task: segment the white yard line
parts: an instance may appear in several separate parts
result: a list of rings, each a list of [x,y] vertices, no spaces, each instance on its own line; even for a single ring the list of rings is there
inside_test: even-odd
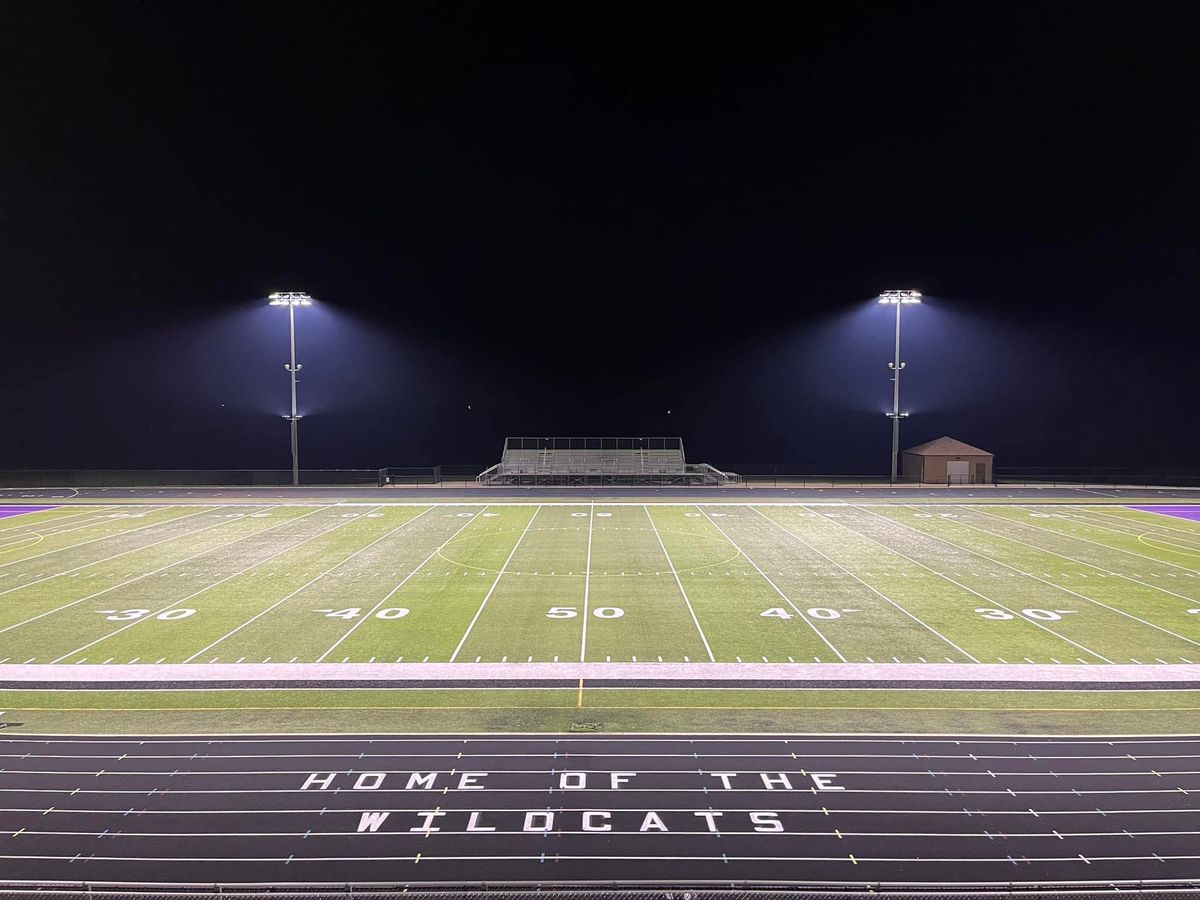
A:
[[[136,582],[162,571],[184,563],[213,551],[237,542],[239,538],[213,548],[196,553],[137,576],[125,580],[106,588],[53,609],[45,611],[29,618],[0,629],[1,634],[23,626],[32,622],[95,598],[109,592]],[[178,535],[138,548],[139,550],[184,537],[191,537],[195,535],[239,520],[222,520],[213,524],[182,535]],[[30,585],[22,585],[26,587]]]
[[[82,511],[33,522],[17,522],[5,528],[0,528],[0,533],[16,530],[23,528],[32,529],[40,527],[54,527],[62,522],[93,514],[98,511],[114,509],[113,505],[87,508]],[[22,514],[13,518],[19,519],[26,519],[29,514]],[[60,507],[60,509],[72,509],[72,507]]]
[[[1200,603],[1200,598],[1189,597],[1151,583],[1128,576],[1099,565],[1081,560],[1046,548],[1039,545],[1033,544],[1005,535],[997,534],[968,524],[959,520],[949,520],[965,527],[972,528],[988,535],[1001,538],[1063,559],[1143,587],[1158,591],[1184,601],[1194,606]],[[1107,608],[1112,608],[1103,603],[1059,585],[1046,581],[1045,583],[1050,584],[1062,590]],[[978,510],[974,510],[1007,523],[1020,525],[1037,529],[1038,526],[998,516]],[[1164,629],[1159,629],[1194,644],[1200,645],[1200,643],[1173,633]],[[1160,627],[1132,615],[1131,617],[1155,628]],[[1045,580],[1029,573],[1023,573],[1040,581]],[[1050,532],[1062,536],[1059,532]],[[1130,615],[1126,612],[1122,615]]]
[[[204,511],[224,508],[225,504],[209,504],[198,512],[147,524],[139,527],[120,531],[65,546],[0,564],[0,568],[15,565],[26,562],[59,552],[67,552],[100,541],[122,537],[145,529],[167,524],[185,519]],[[151,512],[172,508],[159,506],[157,510],[152,507],[146,508]],[[266,504],[256,504],[254,508],[260,508]],[[91,525],[106,524],[103,522],[98,522]]]
[[[363,546],[282,598],[232,629],[205,647],[185,659],[184,664],[189,663],[252,623],[322,579],[344,564],[389,536],[407,523],[410,519],[371,542]],[[313,537],[322,537],[361,519],[349,519]]]
[[[1115,664],[1114,661],[1059,633],[1041,623],[1020,615],[1017,611],[997,600],[982,593],[943,573],[938,572],[931,567],[903,553],[892,546],[855,530],[849,529],[862,538],[875,544],[946,581],[982,599],[993,607],[1005,610],[1021,621],[1029,624],[1109,664]],[[926,537],[932,537],[893,520],[883,517],[864,509],[863,511],[893,525],[908,528]],[[862,509],[855,505],[854,509]]]
[[[585,566],[585,579],[583,603],[583,618],[581,640],[580,662],[584,662],[586,658],[587,632],[589,616],[590,582],[590,573],[592,554],[593,531],[595,514],[595,507],[594,502],[589,509],[589,516],[587,554]]]
[[[754,568],[759,574],[796,614],[799,618],[805,622],[817,636],[838,658],[843,663],[848,661],[845,657],[820,630],[816,625],[766,573],[727,532],[710,517],[707,511],[697,507],[709,523],[719,531],[722,535]]]
[[[806,540],[780,523],[769,517],[754,507],[748,507],[761,516],[836,566],[864,587],[898,609],[913,620],[974,663],[980,663],[981,661],[891,598],[868,583],[851,570],[823,552]],[[858,533],[848,528],[853,534]],[[838,522],[839,526],[846,528]]]
[[[466,528],[476,521],[478,517],[472,517],[467,520],[423,560],[416,566],[361,618],[356,622],[323,653],[317,658],[316,662],[320,663],[356,631],[358,627],[368,620],[403,587],[421,569],[433,559]],[[410,521],[415,521],[426,513],[422,513]],[[487,511],[485,505],[480,512]],[[431,506],[428,512],[435,508]]]
[[[1200,575],[1200,570],[1194,569],[1156,557],[1152,557],[1135,551],[1098,541],[1092,540],[1030,523],[1032,526],[1065,538],[1071,539],[1101,547],[1111,552],[1122,553],[1174,568]],[[1085,520],[1076,519],[1065,521],[1078,523],[1092,528],[1112,532],[1127,537],[1137,537],[1137,535],[1108,526],[1101,525]],[[1015,507],[1030,512],[1035,511],[1027,506]]]
[[[0,545],[0,552],[17,552],[24,544],[27,548],[34,546],[27,543],[30,538],[38,538],[37,544],[42,540],[104,525],[115,524],[116,520],[105,517],[101,517],[81,523],[70,524],[65,527],[58,527],[50,522],[42,526],[43,530],[36,530],[32,528],[23,535],[19,533]],[[76,546],[81,546],[89,541],[55,548],[37,555],[42,556],[64,551]],[[36,556],[29,556],[4,564],[9,565],[36,558]]]
[[[510,562],[528,533],[533,522],[542,509],[542,505],[538,504],[533,514],[530,518],[501,567],[453,653],[450,658],[450,662],[455,662],[458,654],[462,649],[499,583]]]
[[[1195,540],[1200,542],[1200,529],[1191,529],[1155,522],[1148,522],[1141,519],[1117,515],[1104,511],[1112,507],[1099,508],[1090,506],[1078,505],[1070,508],[1078,513],[1084,511],[1093,513],[1115,523],[1119,522],[1128,527],[1137,529],[1139,533],[1158,533],[1164,531],[1186,535]],[[1166,514],[1152,512],[1131,507],[1121,507],[1121,508],[1156,516],[1160,519],[1179,522],[1194,521]],[[1192,504],[1167,504],[1156,504],[1166,506],[1192,506]],[[1096,523],[1080,515],[1080,521]],[[1153,532],[1148,532],[1144,530],[1152,528]],[[1164,535],[1164,537],[1171,537],[1174,535]]]
[[[647,504],[642,505],[661,549],[702,642],[710,662],[715,662],[715,657],[707,638],[700,624],[688,595],[682,583],[677,570],[666,548],[659,531],[649,511]]]
[[[215,588],[224,583],[281,555],[333,530],[329,528],[319,533],[280,550],[237,571],[214,582],[207,584],[192,593],[106,634],[52,661],[52,663],[59,663],[87,649],[129,629],[142,622],[155,621],[154,617]],[[315,508],[310,512],[267,527],[246,536],[246,538],[256,537],[272,530],[291,525],[300,520],[319,512],[323,508]]]

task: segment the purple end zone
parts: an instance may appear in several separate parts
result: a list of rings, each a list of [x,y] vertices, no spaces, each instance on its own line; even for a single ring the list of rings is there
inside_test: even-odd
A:
[[[1200,522],[1200,505],[1187,506],[1155,505],[1153,506],[1133,506],[1128,508]]]
[[[57,508],[56,506],[0,506],[0,518],[10,517],[22,514],[49,510]]]

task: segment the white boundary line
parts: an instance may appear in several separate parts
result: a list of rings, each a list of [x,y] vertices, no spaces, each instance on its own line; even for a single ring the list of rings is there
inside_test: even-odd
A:
[[[287,601],[291,599],[339,567],[386,538],[413,520],[408,519],[378,538],[364,545],[285,596],[238,625],[205,647],[185,659],[184,664],[190,663],[198,657]],[[325,536],[349,524],[363,520],[357,519],[348,519],[307,540]]]
[[[289,551],[321,536],[339,526],[334,526],[275,552],[268,556],[214,582],[207,584],[188,595],[137,619],[51,661],[51,664],[57,664],[83,651],[123,632],[143,622],[153,621],[156,616],[215,588]],[[285,526],[293,524],[302,519],[320,512],[319,508],[252,533],[243,539],[252,538]]]
[[[816,625],[778,586],[734,539],[719,525],[713,520],[707,511],[701,509],[700,511],[708,522],[751,564],[758,573],[795,613],[802,620],[809,626],[816,635],[838,658],[842,663],[849,662],[846,658],[821,631]]]
[[[542,509],[542,505],[538,504],[497,574],[493,582],[450,658],[450,662],[455,662],[459,653],[465,644],[488,602],[493,594],[508,566],[530,529],[533,522]]]
[[[416,566],[361,618],[356,622],[323,653],[317,658],[316,662],[320,663],[356,631],[358,627],[368,620],[406,584],[419,571],[435,557],[466,528],[478,520],[478,514],[468,519]],[[408,521],[412,523],[435,507],[431,507]],[[487,508],[483,507],[482,512]]]
[[[667,562],[682,597],[702,642],[710,661],[715,663],[715,657],[703,629],[700,624],[687,592],[682,583],[678,572],[666,548],[661,535],[646,503],[641,504],[650,523],[664,557]]]

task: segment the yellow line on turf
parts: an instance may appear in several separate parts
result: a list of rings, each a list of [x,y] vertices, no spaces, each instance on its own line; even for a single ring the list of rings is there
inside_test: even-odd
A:
[[[1163,550],[1170,553],[1183,554],[1195,556],[1200,555],[1200,551],[1194,548],[1186,547],[1167,540],[1156,537],[1152,540],[1146,540],[1151,533],[1146,533],[1138,536],[1138,541],[1153,549]],[[1168,546],[1160,546],[1164,544]]]
[[[584,680],[581,676],[579,682],[577,704],[577,708],[583,708],[584,686]]]

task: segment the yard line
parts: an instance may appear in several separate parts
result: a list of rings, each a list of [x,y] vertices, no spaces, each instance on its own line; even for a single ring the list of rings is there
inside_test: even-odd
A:
[[[590,569],[592,554],[592,547],[593,529],[595,514],[595,505],[593,502],[589,508],[589,519],[587,553],[585,567],[585,580],[583,602],[583,618],[581,640],[580,662],[584,662],[586,658],[587,630],[589,615],[590,579]],[[582,678],[580,684],[580,705],[582,705]]]
[[[1123,553],[1160,564],[1196,574],[1200,574],[1200,570],[1194,569],[1158,558],[1139,553],[1135,551],[1084,538],[1036,525],[1031,526],[1066,538],[1096,545],[1112,552]],[[1086,521],[1080,523],[1090,527],[1119,534],[1126,537],[1136,537],[1132,533]],[[1018,508],[1033,512],[1028,506],[1022,506]]]
[[[420,563],[404,576],[402,580],[394,587],[364,616],[356,622],[323,653],[317,658],[316,662],[323,662],[327,656],[340,646],[360,625],[367,621],[407,583],[418,571],[434,558],[469,525],[476,521],[475,516],[466,520],[459,528]],[[409,521],[415,521],[436,507],[432,506],[427,510]],[[483,512],[487,509],[485,505]]]
[[[691,617],[695,625],[710,661],[716,661],[706,636],[701,626],[674,564],[662,540],[661,535],[650,513],[646,504],[642,505],[672,574]]]
[[[514,555],[528,533],[533,522],[542,509],[543,505],[539,504],[530,518],[501,567],[488,591],[450,658],[449,662],[455,662],[458,654],[465,644],[473,628],[494,592]]]
[[[141,580],[162,571],[204,555],[237,542],[241,537],[232,541],[200,552],[160,567],[151,571],[135,577],[130,578],[104,589],[53,609],[44,612],[17,623],[5,627],[0,629],[0,633],[4,633],[35,621],[44,617],[61,611],[81,603],[95,598],[118,588],[123,587]],[[238,520],[222,520],[213,524],[182,535],[176,535],[137,549],[145,549],[166,542],[184,537],[191,537],[195,535]],[[35,584],[39,582],[33,582],[29,584]],[[116,554],[119,556],[125,554]],[[43,581],[48,579],[40,579]],[[30,585],[22,585],[25,587]]]
[[[248,571],[333,530],[330,528],[278,551],[235,572],[201,588],[178,600],[139,619],[135,620],[52,661],[52,663],[59,663],[142,622],[153,621],[155,616],[192,599]],[[256,537],[272,530],[286,526],[322,511],[323,507],[318,507],[309,512],[276,524],[255,532],[248,537]]]
[[[60,523],[83,516],[93,515],[101,511],[117,508],[111,505],[102,506],[82,508],[82,511],[35,522],[18,522],[5,528],[0,528],[0,533],[26,528],[33,529],[40,527],[57,527]],[[19,520],[25,517],[20,515],[14,518]]]
[[[195,513],[145,525],[135,528],[123,530],[66,546],[46,551],[30,556],[0,564],[0,568],[10,566],[40,558],[54,553],[70,551],[89,544],[104,540],[121,537],[149,528],[178,521],[200,513]],[[206,506],[206,509],[220,509],[223,505],[218,504]],[[106,524],[103,522],[93,523],[93,525]],[[159,509],[168,508],[159,506]]]
[[[21,549],[21,545],[32,547],[28,542],[32,538],[39,539],[34,542],[39,544],[41,540],[108,524],[115,524],[114,520],[108,517],[100,517],[81,523],[76,523],[61,527],[53,523],[47,523],[41,526],[43,530],[36,530],[38,526],[28,526],[29,533],[14,535],[11,539],[0,545],[4,549],[0,552],[15,552]],[[64,551],[83,544],[84,541],[47,551],[38,555],[46,555],[50,553]],[[5,564],[13,564],[35,558],[34,556],[28,556]],[[127,531],[121,531],[112,536],[127,533]]]
[[[709,515],[701,506],[697,505],[697,509],[725,538],[754,568],[759,574],[771,587],[795,612],[799,618],[803,620],[829,649],[843,662],[847,662],[846,658],[826,637],[815,624],[776,584],[750,556]]]
[[[1169,525],[1164,522],[1148,522],[1138,519],[1124,517],[1105,512],[1101,509],[1085,506],[1072,506],[1071,509],[1081,512],[1086,511],[1102,517],[1115,523],[1119,522],[1129,527],[1139,529],[1155,529],[1187,535],[1191,538],[1200,541],[1200,530]],[[1178,517],[1162,514],[1153,514],[1164,520],[1177,522],[1190,521]],[[1086,518],[1080,517],[1083,522],[1092,522]],[[1149,512],[1145,510],[1134,510],[1140,512]],[[1164,537],[1172,537],[1175,535],[1164,535]]]
[[[263,616],[300,593],[344,564],[391,535],[412,520],[410,518],[375,540],[363,546],[331,567],[320,573],[295,590],[237,626],[208,645],[187,658],[183,663],[189,663]],[[345,526],[362,520],[356,519],[348,519],[317,536],[325,536]]]
[[[847,567],[833,559],[803,538],[754,507],[749,508],[839,568],[852,578],[912,619],[973,662],[981,661],[898,603],[869,584]]]
[[[1200,601],[1196,598],[1192,598],[1185,595],[1179,594],[1170,590],[1151,583],[1147,581],[1140,581],[1136,579],[1095,564],[1083,561],[1049,549],[1014,538],[1005,535],[1001,535],[981,529],[976,526],[972,526],[959,520],[953,520],[957,524],[980,531],[986,534],[1002,538],[1006,540],[1036,549],[1072,562],[1074,562],[1105,573],[1112,576],[1126,580],[1137,585],[1159,591],[1182,600],[1194,606]],[[998,516],[978,510],[973,510],[1006,522],[1013,523],[1033,528],[1037,528],[1038,526]],[[1107,605],[1080,594],[1075,595],[1103,606]],[[1054,586],[1069,593],[1076,593],[1055,583]],[[1139,619],[1137,621],[1142,621],[1146,624],[1156,628],[1159,628],[1152,623]],[[1187,638],[1183,639],[1195,644],[1199,643]],[[1052,533],[1062,536],[1057,531]],[[1175,633],[1167,631],[1169,635]],[[1183,637],[1179,635],[1173,635],[1177,637]],[[1045,582],[1049,584],[1054,584],[1051,582]],[[1124,615],[1130,615],[1126,613],[1121,613]],[[1114,610],[1119,612],[1121,610]],[[1159,630],[1166,630],[1160,628]],[[1010,566],[1009,568],[1015,568]]]
[[[903,553],[890,545],[850,528],[862,538],[884,548],[918,566],[997,607],[1017,616],[1016,612],[999,601],[987,596],[915,559]],[[1113,664],[1113,661],[1077,642],[1033,620],[1022,616],[1021,621],[1027,622],[1061,640],[1107,663]],[[903,523],[877,516],[887,522],[898,525]],[[853,508],[874,515],[861,507],[855,506]],[[925,532],[917,532],[924,536]],[[822,514],[822,518],[829,518]]]

